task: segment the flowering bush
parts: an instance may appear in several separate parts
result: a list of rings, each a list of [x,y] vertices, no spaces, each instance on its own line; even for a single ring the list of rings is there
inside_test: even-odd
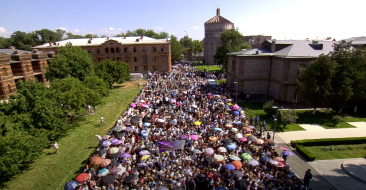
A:
[[[295,111],[290,109],[289,110],[285,110],[281,109],[280,111],[281,119],[284,125],[285,128],[287,126],[285,125],[291,124],[296,122],[296,119],[298,119],[298,116],[297,116]]]

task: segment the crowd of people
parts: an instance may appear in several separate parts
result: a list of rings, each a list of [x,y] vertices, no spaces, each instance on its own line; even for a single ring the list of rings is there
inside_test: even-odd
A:
[[[108,135],[100,137],[100,145],[90,159],[83,173],[77,176],[76,181],[71,181],[66,184],[65,189],[99,189],[118,190],[122,189],[149,190],[179,189],[184,190],[217,190],[221,189],[244,190],[295,190],[304,189],[304,185],[299,180],[286,162],[286,150],[280,154],[274,150],[275,143],[271,139],[264,137],[264,133],[253,125],[253,119],[246,118],[245,112],[233,100],[233,89],[226,85],[210,86],[205,83],[205,77],[192,66],[176,65],[171,72],[164,75],[155,75],[150,78],[145,86],[119,119]],[[173,142],[183,143],[179,147],[169,146]],[[160,149],[163,145],[169,147],[167,152]]]

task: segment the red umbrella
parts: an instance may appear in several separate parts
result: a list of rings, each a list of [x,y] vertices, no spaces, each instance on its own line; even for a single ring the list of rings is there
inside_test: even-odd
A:
[[[84,173],[80,174],[77,176],[75,180],[79,182],[81,182],[86,181],[90,179],[90,175],[87,173]]]
[[[242,167],[242,163],[239,161],[233,161],[232,163],[236,168],[237,169],[243,168]]]

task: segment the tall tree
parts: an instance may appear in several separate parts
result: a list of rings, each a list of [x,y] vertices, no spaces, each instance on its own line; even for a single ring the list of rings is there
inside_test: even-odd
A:
[[[91,56],[87,51],[82,49],[81,47],[73,46],[71,44],[67,44],[59,48],[59,53],[50,61],[50,65],[46,67],[46,78],[51,81],[55,79],[60,79],[65,78],[68,76],[74,77],[82,81],[84,81],[86,77],[90,74],[94,65],[93,60]]]
[[[37,44],[42,44],[52,42],[60,41],[62,38],[62,32],[58,31],[60,32],[55,31],[57,32],[47,29],[42,29],[40,30],[36,30],[35,33],[37,36]]]
[[[187,37],[189,36],[184,36],[184,37],[180,39],[180,44],[185,48],[191,49],[193,46],[192,38]]]
[[[215,63],[222,65],[226,71],[227,65],[227,53],[232,52],[239,51],[241,50],[241,46],[243,42],[242,40],[242,36],[238,31],[234,29],[229,29],[231,30],[227,30],[221,33],[221,38],[220,36],[221,43],[219,47],[217,48],[216,53],[214,56]]]
[[[158,34],[153,30],[149,29],[145,31],[144,36],[153,37],[153,38]]]
[[[83,37],[88,38],[98,38],[98,35],[96,34],[87,34]]]
[[[8,49],[10,45],[11,47],[13,43],[12,38],[8,38],[0,37],[0,49]]]
[[[96,66],[95,71],[96,75],[103,79],[104,81],[108,83],[111,88],[115,82],[121,83],[129,80],[130,75],[130,71],[129,67],[127,63],[123,63],[119,61],[115,61],[114,59],[106,59],[102,61]]]
[[[171,60],[174,61],[178,61],[182,59],[183,58],[182,54],[183,52],[183,48],[179,41],[178,41],[176,36],[172,35],[171,36]]]
[[[353,90],[353,95],[352,99],[355,103],[355,107],[354,112],[357,112],[357,109],[358,101],[366,99],[366,82],[365,84],[366,78],[366,49],[362,48],[358,48],[353,51],[352,60],[352,62],[355,67],[354,72],[354,77],[353,79],[354,81],[352,86]]]
[[[197,52],[202,52],[204,49],[200,41],[198,40],[193,40],[192,44],[194,52],[199,53]]]
[[[30,51],[31,49],[31,47],[38,45],[37,42],[37,36],[34,32],[30,32],[28,33],[20,31],[15,31],[11,36],[13,43],[16,49],[26,50]]]
[[[163,39],[168,38],[169,34],[169,33],[162,31],[160,32],[158,32],[160,33],[156,35],[155,38],[158,39]]]

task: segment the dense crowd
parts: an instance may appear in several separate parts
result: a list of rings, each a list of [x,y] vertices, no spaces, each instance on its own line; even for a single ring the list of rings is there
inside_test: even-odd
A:
[[[100,140],[100,146],[89,160],[84,172],[77,177],[75,181],[71,181],[66,184],[65,189],[106,189],[110,190],[127,189],[145,190],[182,189],[192,190],[231,189],[245,190],[250,189],[261,190],[277,190],[304,189],[304,187],[286,162],[286,150],[280,154],[274,150],[275,143],[271,139],[263,137],[263,130],[257,130],[255,125],[247,119],[242,108],[233,102],[233,89],[226,85],[210,86],[205,83],[205,75],[189,66],[177,65],[170,72],[163,75],[155,75],[150,78],[145,86],[118,120],[115,127],[104,137],[97,136]],[[159,143],[168,143],[174,141],[184,141],[184,148],[163,152],[159,151]]]

